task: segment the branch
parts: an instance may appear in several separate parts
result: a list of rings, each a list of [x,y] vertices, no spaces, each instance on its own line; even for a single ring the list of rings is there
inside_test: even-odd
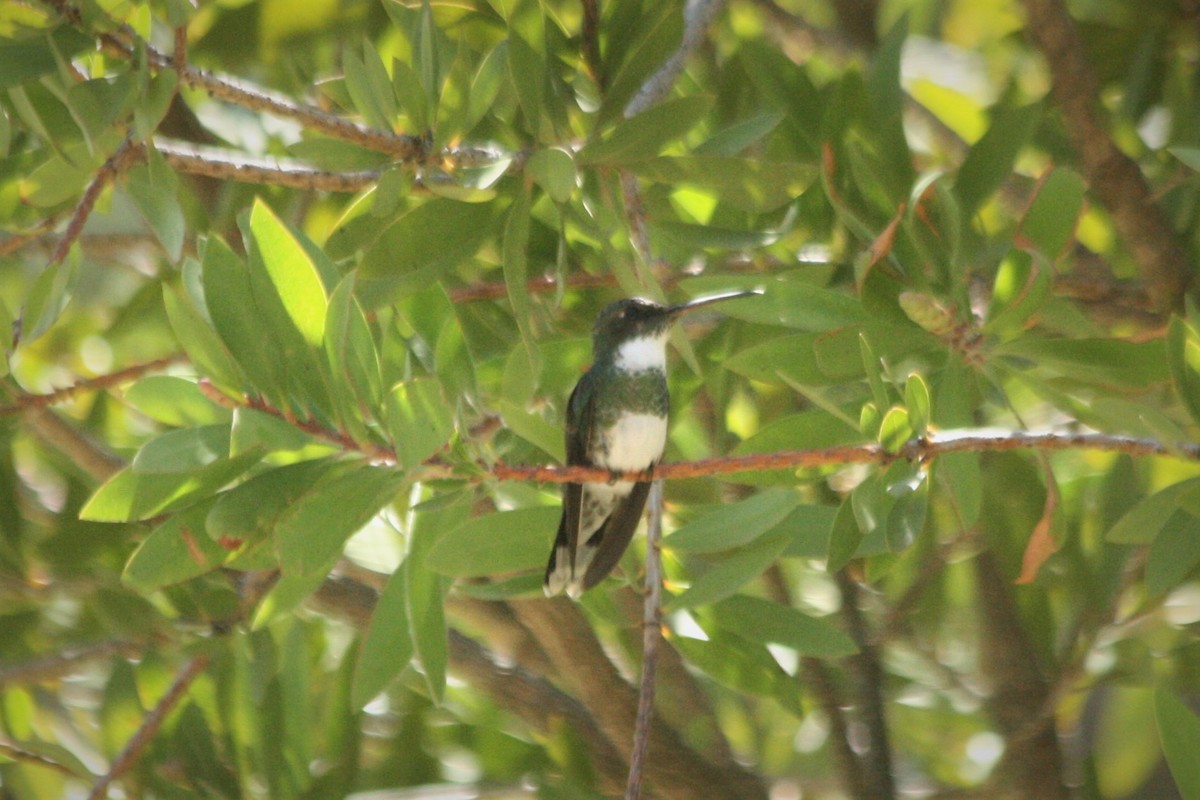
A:
[[[1119,231],[1139,265],[1152,300],[1159,310],[1182,309],[1184,293],[1191,281],[1192,269],[1188,254],[1153,195],[1137,163],[1118,148],[1109,134],[1100,102],[1098,86],[1077,30],[1062,0],[1022,0],[1028,16],[1026,32],[1047,59],[1053,80],[1052,91],[1063,117],[1066,132],[1079,156],[1082,168],[1096,197],[1108,208]]]
[[[168,690],[127,743],[125,748],[113,763],[108,772],[96,782],[88,796],[88,800],[104,800],[109,786],[116,780],[133,767],[142,752],[153,738],[170,712],[186,693],[191,684],[204,670],[208,665],[210,658],[206,655],[198,655],[190,660],[184,667]]]
[[[274,185],[303,190],[351,193],[360,191],[373,185],[379,180],[381,172],[377,170],[338,172],[322,170],[293,159],[271,158],[257,158],[225,149],[160,138],[155,138],[152,147],[164,157],[168,165],[180,172],[223,180],[266,185]]]
[[[535,677],[522,668],[500,666],[494,657],[476,642],[454,629],[450,629],[448,641],[450,668],[496,703],[519,717],[533,729],[546,735],[565,725],[582,740],[599,777],[602,790],[609,795],[619,792],[626,774],[625,762],[620,754],[599,728],[587,708],[543,679]],[[366,629],[379,594],[363,583],[344,577],[332,577],[325,580],[311,600],[318,609],[347,620],[360,629]]]
[[[865,770],[860,757],[851,743],[851,736],[841,695],[832,677],[830,667],[822,659],[804,655],[800,660],[800,667],[796,675],[797,682],[814,694],[826,719],[829,731],[827,739],[844,790],[855,800],[872,800],[865,779]],[[767,594],[773,601],[790,607],[794,602],[790,586],[777,561],[764,574]]]
[[[724,6],[724,0],[687,0],[684,11],[684,31],[680,46],[642,86],[627,106],[625,112],[626,119],[632,117],[666,98],[682,71],[687,59],[703,42],[709,26]]]
[[[185,361],[186,357],[180,354],[176,354],[148,362],[136,365],[111,373],[80,381],[72,385],[43,394],[20,394],[12,404],[0,407],[0,417],[17,413],[30,408],[40,408],[67,401],[81,393],[92,391],[102,391],[111,387],[134,380],[148,373],[158,371],[172,364]]]
[[[81,774],[70,767],[45,755],[31,751],[12,743],[0,740],[0,756],[15,762],[21,762],[45,768],[75,778],[88,778],[93,777],[86,773]]]
[[[513,601],[512,605],[518,617],[539,641],[562,678],[568,681],[581,702],[595,714],[596,722],[610,742],[623,743],[631,739],[636,729],[638,701],[631,686],[623,679],[605,653],[592,628],[577,606],[566,600]],[[738,766],[718,767],[688,747],[674,730],[655,717],[650,733],[644,773],[656,796],[670,800],[691,800],[697,797],[736,800],[765,799],[765,792],[755,776]]]
[[[649,497],[649,513],[647,525],[647,553],[645,563],[645,596],[643,614],[643,638],[642,673],[635,732],[628,779],[625,792],[625,800],[640,800],[642,787],[642,777],[654,713],[655,684],[658,648],[661,638],[661,606],[662,572],[660,546],[663,505],[663,486],[660,480],[652,484]]]
[[[0,688],[14,685],[52,681],[73,673],[77,667],[88,662],[120,655],[131,657],[141,652],[142,646],[135,643],[122,641],[103,642],[0,668]]]
[[[106,447],[96,442],[88,435],[66,422],[51,410],[44,408],[30,408],[23,413],[22,421],[35,436],[48,446],[64,456],[72,463],[97,482],[106,480],[125,466],[125,461]]]
[[[888,800],[896,795],[883,693],[884,675],[873,638],[870,634],[858,603],[859,593],[858,586],[845,570],[840,570],[834,575],[841,595],[842,615],[846,622],[847,632],[859,647],[859,653],[846,659],[856,674],[862,717],[867,730],[869,745],[859,762],[865,767],[863,778],[867,788],[867,796],[881,800]]]
[[[613,479],[639,481],[845,465],[867,463],[887,465],[899,460],[922,462],[955,452],[1005,452],[1019,450],[1057,451],[1082,449],[1124,453],[1136,457],[1159,456],[1200,461],[1200,445],[1189,443],[1166,444],[1153,440],[1101,433],[1027,432],[986,429],[966,429],[955,431],[945,431],[923,438],[909,440],[894,454],[873,443],[838,446],[824,449],[781,451],[743,456],[718,457],[694,461],[660,464],[648,471],[615,474],[601,468],[540,466],[518,467],[497,462],[491,470],[494,476],[503,480],[531,480],[547,483],[605,482]]]

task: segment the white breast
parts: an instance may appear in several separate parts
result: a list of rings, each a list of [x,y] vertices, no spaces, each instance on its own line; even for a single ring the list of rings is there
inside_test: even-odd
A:
[[[659,336],[649,336],[627,340],[618,347],[615,357],[615,364],[617,368],[635,372],[650,369],[665,370],[666,362],[666,334]]]
[[[618,471],[632,471],[645,469],[659,460],[664,450],[667,432],[667,418],[647,414],[625,413],[619,419],[609,438],[604,467]]]

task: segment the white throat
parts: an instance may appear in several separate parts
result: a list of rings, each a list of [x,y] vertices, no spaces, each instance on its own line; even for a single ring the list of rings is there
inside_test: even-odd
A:
[[[615,366],[619,369],[627,370],[636,372],[651,369],[665,370],[666,364],[666,345],[667,333],[656,336],[648,336],[627,340],[618,347],[615,358]]]

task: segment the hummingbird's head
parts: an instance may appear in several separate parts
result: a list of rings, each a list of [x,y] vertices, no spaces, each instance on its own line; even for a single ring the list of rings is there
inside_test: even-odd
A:
[[[677,305],[665,306],[644,298],[630,298],[613,302],[600,312],[593,327],[593,348],[597,359],[621,354],[623,349],[632,352],[646,352],[646,358],[634,358],[636,362],[657,362],[665,359],[665,346],[669,328],[674,319],[690,311],[727,300],[761,294],[761,290],[751,290],[704,297]]]

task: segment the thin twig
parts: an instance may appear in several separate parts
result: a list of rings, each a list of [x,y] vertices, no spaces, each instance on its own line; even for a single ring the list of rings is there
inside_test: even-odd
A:
[[[118,655],[132,656],[141,651],[143,645],[122,641],[109,641],[62,652],[49,656],[22,663],[0,667],[0,688],[13,685],[54,681],[62,677],[74,673],[81,664]]]
[[[322,170],[292,159],[253,157],[226,149],[159,138],[155,138],[153,145],[170,167],[180,172],[224,180],[265,185],[273,185],[304,190],[354,193],[374,185],[380,178],[381,170],[338,172]]]
[[[136,379],[152,372],[156,372],[168,366],[186,360],[186,355],[176,354],[133,366],[111,373],[83,380],[66,387],[42,394],[20,394],[12,404],[0,407],[0,417],[21,412],[29,408],[49,406],[70,400],[80,393],[104,390]]]
[[[666,98],[683,70],[687,59],[705,39],[708,27],[725,4],[725,0],[688,0],[684,12],[684,30],[681,44],[676,50],[642,86],[627,106],[625,112],[627,118],[632,117]]]
[[[39,240],[52,230],[57,223],[58,217],[54,215],[40,221],[33,230],[8,236],[0,241],[0,257],[4,257],[16,252],[31,243]]]
[[[581,34],[581,49],[584,63],[601,93],[605,91],[607,80],[599,47],[599,0],[581,0],[582,15]]]
[[[144,720],[142,724],[130,739],[107,773],[96,782],[88,796],[88,800],[103,800],[107,793],[108,787],[134,766],[143,751],[156,734],[170,712],[183,697],[192,683],[208,666],[209,659],[208,655],[199,655],[189,660],[166,693]]]
[[[100,195],[107,186],[125,167],[136,153],[132,139],[128,136],[97,171],[75,208],[62,237],[51,254],[47,267],[52,267],[62,262],[66,258],[71,246],[80,234]]]
[[[624,800],[638,800],[641,796],[643,767],[648,750],[650,731],[653,719],[658,646],[661,640],[661,594],[662,584],[660,544],[662,529],[663,495],[663,481],[654,481],[649,494],[647,529],[647,553],[645,563],[645,597],[643,611],[643,639],[642,672],[635,731],[628,778]]]
[[[85,773],[81,774],[70,767],[45,755],[30,751],[18,745],[0,740],[0,756],[16,762],[21,762],[48,769],[75,778],[88,778],[93,777]]]

